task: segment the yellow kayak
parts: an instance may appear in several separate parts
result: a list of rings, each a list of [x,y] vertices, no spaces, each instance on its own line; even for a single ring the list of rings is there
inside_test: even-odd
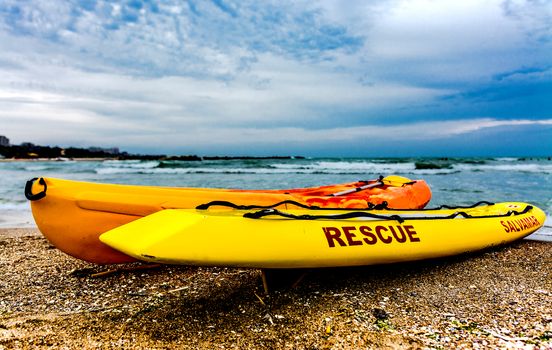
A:
[[[111,248],[100,242],[98,238],[102,233],[132,221],[166,209],[193,209],[200,205],[214,200],[227,201],[240,205],[245,205],[254,203],[268,205],[278,202],[292,201],[308,206],[343,208],[365,208],[371,206],[385,204],[392,208],[423,208],[431,199],[431,192],[428,185],[422,180],[412,180],[394,175],[372,180],[308,188],[273,190],[247,190],[204,188],[177,188],[94,183],[51,178],[36,178],[26,182],[25,195],[30,201],[35,222],[43,235],[57,248],[74,257],[94,263],[107,264],[135,261],[135,259]]]
[[[263,268],[307,268],[367,265],[410,261],[448,256],[469,252],[508,243],[529,235],[543,225],[546,213],[530,204],[511,202],[494,204],[483,202],[470,207],[448,207],[425,210],[289,210],[284,209],[236,210],[214,206],[204,206],[205,210],[167,209],[118,227],[99,236],[101,241],[119,251],[143,261],[174,264]]]

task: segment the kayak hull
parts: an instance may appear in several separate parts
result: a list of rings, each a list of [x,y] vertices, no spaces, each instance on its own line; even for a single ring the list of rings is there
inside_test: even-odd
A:
[[[371,214],[386,216],[397,215],[402,218],[370,218],[302,220],[279,216],[269,216],[257,219],[243,217],[244,212],[221,212],[193,210],[166,210],[117,228],[104,234],[99,238],[106,244],[137,259],[156,263],[263,268],[313,268],[383,264],[436,258],[466,253],[508,243],[525,237],[542,226],[545,219],[544,211],[524,203],[501,203],[470,209],[444,209],[432,211],[370,211]],[[286,210],[286,214],[297,215],[315,215],[322,212]],[[352,212],[332,212],[331,215],[344,214]],[[455,215],[460,211],[468,216]]]
[[[40,231],[55,247],[72,256],[87,261],[100,264],[109,264],[130,262],[136,260],[102,243],[98,238],[104,232],[157,212],[168,209],[191,209],[214,200],[224,200],[240,205],[271,205],[278,202],[292,200],[302,204],[336,208],[366,208],[368,203],[379,204],[385,201],[390,207],[411,208],[423,208],[431,199],[431,191],[425,182],[421,180],[402,186],[379,186],[344,196],[332,197],[327,194],[359,187],[363,182],[301,189],[279,190],[235,190],[192,188],[175,188],[91,183],[51,178],[42,178],[32,183],[30,194],[46,193],[43,197],[31,201],[33,216]]]

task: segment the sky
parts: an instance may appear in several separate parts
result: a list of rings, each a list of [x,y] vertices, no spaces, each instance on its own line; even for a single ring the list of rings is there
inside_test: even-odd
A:
[[[31,142],[39,145],[116,147],[132,153],[222,155],[290,155],[351,157],[430,156],[552,156],[552,1],[471,1],[362,1],[300,1],[216,0],[210,1],[96,0],[0,0],[0,134],[9,137],[12,144]]]

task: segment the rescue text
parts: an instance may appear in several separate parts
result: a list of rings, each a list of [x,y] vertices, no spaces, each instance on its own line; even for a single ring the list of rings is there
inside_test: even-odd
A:
[[[387,226],[379,225],[374,227],[366,226],[362,226],[324,227],[322,228],[330,248],[338,246],[350,246],[373,245],[379,242],[385,244],[389,244],[393,242],[401,243],[412,242],[420,242],[420,238],[417,237],[417,233],[412,225],[389,225]]]

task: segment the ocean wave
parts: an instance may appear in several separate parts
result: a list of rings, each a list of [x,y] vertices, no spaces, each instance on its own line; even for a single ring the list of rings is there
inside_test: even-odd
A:
[[[435,175],[448,175],[460,172],[490,172],[494,171],[507,172],[552,174],[552,162],[541,159],[520,160],[516,158],[399,158],[395,159],[302,159],[285,161],[271,160],[231,160],[199,161],[195,162],[172,160],[108,160],[100,162],[67,162],[3,164],[3,168],[19,172],[42,173],[52,173],[63,178],[63,174],[92,173],[103,175],[118,174],[270,174],[366,174],[380,175],[395,174],[412,176]]]
[[[323,164],[302,165],[282,164],[274,164],[270,166],[262,167],[154,167],[104,167],[96,169],[96,173],[101,175],[124,174],[264,174],[268,175],[275,174],[319,174],[342,175],[363,175],[367,174],[382,175],[394,174],[419,175],[445,175],[459,172],[459,170],[453,168],[449,169],[430,169],[416,170],[413,164],[396,165],[391,166],[379,164],[346,166],[342,164],[330,166]]]
[[[484,193],[484,191],[477,189],[465,188],[467,187],[460,188],[456,188],[450,187],[452,188],[440,188],[439,190],[444,192],[461,193],[476,193],[474,194]]]
[[[336,172],[340,173],[377,172],[398,172],[411,171],[415,169],[413,163],[410,162],[406,163],[382,163],[363,161],[365,162],[351,161],[318,161],[310,163],[299,163],[295,164],[291,163],[274,163],[270,165],[276,169],[286,169],[290,171],[300,170],[315,171],[320,171],[332,173]]]
[[[134,169],[137,168],[139,169],[146,168],[146,169],[158,167],[161,161],[153,160],[144,161],[142,160],[106,160],[101,163],[103,167],[104,166],[111,168],[130,168]]]
[[[476,159],[474,158],[439,158],[437,159],[423,159],[414,161],[415,166],[416,170],[439,169],[452,169],[458,166],[473,166],[484,165],[489,163],[489,161],[493,161],[493,159],[487,158]]]
[[[25,201],[2,201],[4,200],[0,201],[0,211],[8,210],[15,211],[20,211],[29,210],[30,207],[29,202]]]
[[[197,174],[205,173],[236,174],[361,174],[372,173],[376,174],[401,173],[412,173],[415,169],[413,163],[385,163],[363,162],[331,161],[321,161],[289,163],[271,163],[265,162],[246,163],[242,162],[228,163],[210,163],[208,167],[207,164],[197,163],[190,164],[187,162],[162,162],[149,162],[105,163],[102,167],[95,169],[98,174]]]
[[[44,172],[63,171],[70,168],[72,172],[78,171],[79,172],[83,171],[88,166],[79,166],[76,162],[72,162],[73,166],[66,164],[51,163],[47,164],[33,165],[23,167],[18,170],[26,171],[39,172]]]
[[[415,169],[418,170],[424,170],[445,169],[452,169],[453,166],[449,163],[444,163],[424,162],[415,162]]]
[[[470,171],[474,172],[479,171],[493,171],[514,172],[537,173],[552,173],[552,164],[526,163],[520,163],[516,164],[486,164],[480,165],[458,164],[453,167],[457,169],[463,171]]]
[[[416,176],[433,175],[449,175],[461,173],[461,171],[453,168],[449,169],[430,169],[418,170],[407,173],[405,174],[418,175]]]
[[[323,171],[318,169],[298,168],[288,169],[266,168],[220,168],[196,167],[194,168],[141,168],[100,168],[96,170],[97,173],[102,175],[115,174],[351,174],[366,173],[366,171],[346,171],[348,172],[333,170]]]
[[[33,165],[31,166],[27,166],[23,168],[26,171],[43,171],[52,170],[55,168],[45,165]]]
[[[189,162],[175,161],[160,161],[156,168],[186,168],[190,167],[190,166]]]
[[[97,168],[97,170],[104,169],[152,169],[157,167],[160,165],[160,161],[152,161],[130,160],[121,161],[115,160],[107,160],[102,162],[100,168]]]
[[[20,209],[3,209],[1,205],[0,206],[0,224],[0,228],[17,228],[32,227],[36,227],[32,215],[30,208]]]

